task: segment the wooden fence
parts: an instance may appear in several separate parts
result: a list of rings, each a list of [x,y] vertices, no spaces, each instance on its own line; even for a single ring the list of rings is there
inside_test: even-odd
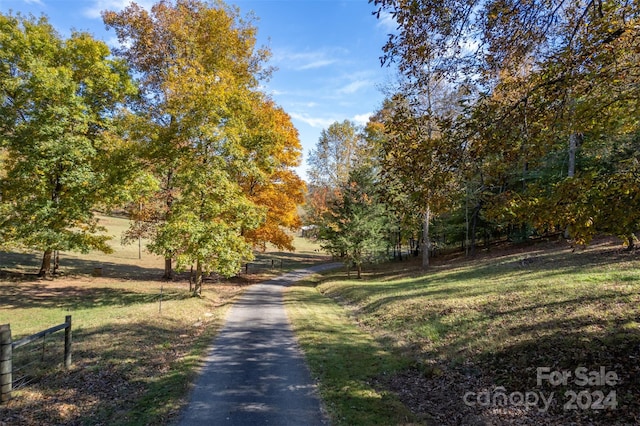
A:
[[[283,270],[283,259],[264,259],[262,260],[258,260],[245,264],[243,269],[245,274],[254,273],[267,270]]]
[[[13,350],[34,342],[39,339],[43,339],[47,336],[63,329],[65,330],[64,354],[64,366],[68,369],[71,365],[71,344],[72,340],[71,325],[71,315],[67,315],[64,323],[47,329],[16,341],[12,341],[10,324],[0,325],[0,403],[5,403],[10,400],[14,382],[13,377],[14,368],[13,363]]]

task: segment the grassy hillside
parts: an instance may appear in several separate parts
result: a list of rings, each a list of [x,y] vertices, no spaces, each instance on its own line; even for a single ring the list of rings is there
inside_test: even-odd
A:
[[[324,379],[323,391],[338,424],[354,424],[358,411],[367,412],[372,401],[397,399],[410,408],[415,417],[405,419],[439,425],[474,424],[638,424],[640,417],[640,262],[637,253],[622,252],[613,242],[602,241],[585,250],[574,250],[561,242],[494,252],[477,260],[451,259],[439,260],[427,274],[408,262],[382,266],[359,281],[346,279],[343,273],[328,275],[315,287],[308,283],[292,288],[288,295],[293,318],[316,375]],[[334,377],[329,371],[342,364],[353,376]],[[549,381],[549,374],[567,374],[571,374],[564,383]],[[619,379],[597,382],[602,368]],[[368,357],[351,356],[360,352],[380,354],[376,363]],[[390,408],[385,418],[407,414]],[[341,305],[341,317],[329,317],[326,313],[335,311]],[[580,373],[592,379],[590,383],[583,383]],[[520,395],[528,399],[527,404],[520,403]],[[322,360],[330,356],[331,363]]]
[[[71,252],[60,252],[60,272],[71,275],[91,274],[96,267],[102,267],[105,274],[122,278],[129,277],[137,279],[143,277],[152,278],[162,274],[163,259],[146,251],[145,247],[146,241],[141,241],[141,248],[137,243],[125,245],[121,243],[123,233],[129,226],[129,221],[125,218],[105,216],[98,216],[99,224],[107,229],[106,234],[111,237],[109,243],[114,253],[106,254],[94,251],[86,254]],[[0,270],[7,272],[26,273],[26,274],[35,273],[39,270],[43,253],[37,252],[5,253],[0,251]]]
[[[68,277],[52,281],[0,281],[0,324],[10,323],[15,339],[63,322],[65,315],[73,315],[73,366],[68,372],[60,368],[63,335],[47,337],[45,363],[51,367],[41,370],[39,364],[31,365],[15,374],[15,380],[26,374],[29,385],[14,392],[14,399],[0,409],[0,419],[14,425],[63,424],[163,424],[177,412],[207,346],[221,324],[228,305],[242,290],[241,286],[220,287],[206,293],[204,298],[190,298],[184,284],[88,277]],[[19,368],[29,362],[28,351],[40,351],[41,341],[36,345],[18,349],[15,354]],[[160,311],[160,287],[164,292]]]

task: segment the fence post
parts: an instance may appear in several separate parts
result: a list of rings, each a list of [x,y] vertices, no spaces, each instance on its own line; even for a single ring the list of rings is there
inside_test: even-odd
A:
[[[72,357],[71,353],[72,335],[71,327],[72,323],[72,316],[68,314],[65,318],[65,322],[67,325],[65,328],[65,336],[64,359],[64,364],[66,369],[69,369],[71,367]]]
[[[12,339],[10,325],[6,324],[4,325],[0,325],[0,403],[4,403],[9,401],[11,397],[12,385]]]

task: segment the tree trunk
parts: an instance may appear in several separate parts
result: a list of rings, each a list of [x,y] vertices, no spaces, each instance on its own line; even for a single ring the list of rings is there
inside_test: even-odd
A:
[[[572,179],[575,175],[576,161],[576,154],[581,138],[581,134],[575,132],[570,135],[569,140],[569,150],[568,177]]]
[[[479,201],[472,214],[471,233],[471,256],[475,256],[476,252],[476,237],[477,221],[481,207],[481,203]]]
[[[357,269],[357,279],[361,279],[362,267],[363,266],[359,263],[358,262]]]
[[[193,264],[192,264],[190,269],[189,280],[189,292],[191,293],[193,292],[194,280],[194,273]]]
[[[166,180],[166,197],[165,201],[167,209],[166,217],[165,220],[168,221],[172,213],[172,206],[174,201],[172,192],[173,188],[173,169],[169,169],[167,173]],[[167,256],[165,256],[165,262],[164,273],[163,278],[170,281],[173,277],[172,260],[172,252],[169,252]],[[175,117],[171,115],[171,122],[173,123]]]
[[[201,295],[202,291],[202,281],[203,283],[202,266],[200,260],[196,260],[196,273],[194,281],[194,294],[196,294]]]
[[[172,258],[170,257],[165,257],[165,262],[164,273],[163,278],[167,280],[171,280],[173,277],[172,262]]]
[[[57,250],[55,250],[53,254],[53,274],[56,275],[58,271],[59,267],[59,251]]]
[[[579,133],[574,132],[570,135],[569,140],[569,146],[568,173],[568,178],[572,178],[575,176],[576,160],[576,156],[577,150],[583,136]],[[566,239],[570,238],[571,230],[569,225],[565,226],[564,236]]]
[[[40,277],[45,277],[49,276],[51,267],[51,262],[53,250],[49,249],[44,252],[42,260],[41,267],[38,273],[39,278]]]
[[[468,207],[469,201],[469,194],[468,187],[466,187],[465,190],[465,239],[463,245],[463,247],[465,251],[465,256],[468,257],[469,255],[469,233],[470,235],[469,226],[469,205]]]
[[[429,223],[430,225],[430,208],[428,205],[424,214],[423,231],[423,243],[422,264],[422,268],[426,270],[429,266],[430,246]]]
[[[628,245],[627,246],[627,251],[633,251],[635,247],[635,236],[632,232],[629,236],[628,234],[627,241]]]

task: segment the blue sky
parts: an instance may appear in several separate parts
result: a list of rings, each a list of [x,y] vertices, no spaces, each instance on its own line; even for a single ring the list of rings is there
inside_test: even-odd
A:
[[[363,125],[371,113],[380,107],[383,99],[382,88],[394,79],[394,71],[380,65],[381,48],[394,25],[388,20],[378,20],[370,14],[375,8],[364,0],[228,0],[225,3],[238,5],[243,16],[252,11],[257,16],[258,43],[269,48],[272,53],[271,64],[278,69],[264,88],[290,115],[299,132],[304,151],[304,162],[317,142],[321,132],[334,122],[348,119]],[[116,42],[114,31],[106,31],[100,17],[100,10],[120,10],[131,0],[0,0],[1,13],[16,12],[31,13],[37,16],[44,14],[62,35],[67,36],[72,29],[87,31],[113,46]],[[138,0],[139,5],[149,8],[155,1]],[[297,171],[305,178],[305,164]]]

